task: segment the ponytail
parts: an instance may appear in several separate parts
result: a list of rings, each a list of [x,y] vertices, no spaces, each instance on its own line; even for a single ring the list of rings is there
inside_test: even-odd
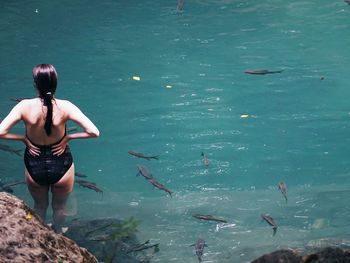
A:
[[[53,96],[56,90],[57,84],[57,73],[53,65],[49,64],[40,64],[33,68],[33,75],[35,86],[39,93],[39,98],[43,99],[43,103],[47,108],[47,112],[45,120],[44,128],[47,135],[50,136],[52,131],[52,127],[53,107],[52,101],[54,97]]]
[[[53,108],[52,101],[52,97],[53,99],[51,92],[47,92],[44,97],[43,99],[44,101],[44,106],[47,106],[47,112],[45,120],[44,128],[46,132],[46,133],[49,137],[51,135],[52,123]]]

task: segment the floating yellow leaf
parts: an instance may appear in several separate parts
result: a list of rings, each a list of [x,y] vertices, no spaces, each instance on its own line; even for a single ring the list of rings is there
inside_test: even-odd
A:
[[[247,114],[243,114],[239,117],[244,118],[248,118],[250,116]]]
[[[132,79],[136,81],[140,81],[140,77],[138,76],[133,76]]]
[[[25,219],[29,220],[32,219],[33,215],[32,217],[32,214],[28,213],[25,217]]]

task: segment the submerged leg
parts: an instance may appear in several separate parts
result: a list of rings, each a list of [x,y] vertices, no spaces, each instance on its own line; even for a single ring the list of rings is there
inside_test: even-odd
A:
[[[34,201],[34,209],[35,211],[40,217],[43,221],[44,222],[46,218],[46,212],[49,204],[48,195],[49,186],[43,186],[36,183],[30,175],[26,168],[25,171],[25,180],[27,184],[28,189]]]
[[[68,170],[66,173],[58,182],[51,186],[52,196],[52,206],[53,212],[54,228],[57,232],[61,233],[61,228],[65,220],[66,214],[65,210],[67,201],[69,197],[69,196],[73,189],[74,179],[74,164],[72,164],[72,165]]]

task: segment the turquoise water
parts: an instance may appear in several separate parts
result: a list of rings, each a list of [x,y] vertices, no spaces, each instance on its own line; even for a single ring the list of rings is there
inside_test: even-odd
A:
[[[326,237],[349,238],[349,199],[350,171],[348,158],[350,151],[349,70],[350,66],[349,31],[350,7],[342,1],[313,0],[288,2],[283,0],[255,1],[216,0],[186,1],[183,12],[176,14],[176,1],[16,1],[0,4],[0,57],[1,77],[0,119],[15,105],[9,98],[35,96],[31,74],[32,67],[39,63],[53,63],[59,74],[58,97],[68,99],[80,107],[99,127],[102,136],[96,140],[73,141],[71,145],[77,171],[85,174],[103,189],[103,195],[77,186],[67,209],[78,218],[112,217],[125,218],[132,216],[143,221],[138,234],[141,241],[151,239],[151,243],[160,243],[160,251],[154,258],[154,262],[199,262],[189,246],[199,238],[204,238],[208,244],[203,257],[204,262],[247,262],[261,254],[281,248],[302,248],[309,240]],[[0,171],[2,181],[23,179],[23,162],[18,156],[0,151],[1,164]],[[145,165],[158,180],[174,192],[173,198],[154,188],[141,177],[136,177],[138,163]],[[228,225],[199,221],[191,217],[193,213],[211,214],[227,219]],[[260,221],[260,213],[270,213],[280,225],[275,238],[268,224]],[[283,73],[260,76],[244,74],[247,69],[283,69]],[[128,154],[129,150],[160,156],[160,161],[138,159]],[[276,185],[282,180],[287,183],[289,200],[286,204]],[[25,186],[15,188],[15,194],[32,204],[32,200]],[[200,152],[207,154],[210,163],[207,168],[204,164]],[[1,141],[15,148],[24,148],[20,143]],[[18,124],[13,131],[23,132],[23,124]],[[141,81],[133,80],[133,76],[139,76]]]

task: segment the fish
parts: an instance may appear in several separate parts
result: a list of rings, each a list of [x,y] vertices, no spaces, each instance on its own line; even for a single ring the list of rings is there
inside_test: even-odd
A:
[[[283,182],[279,182],[278,186],[279,188],[279,189],[284,197],[287,203],[288,200],[287,193],[287,188],[285,183]]]
[[[109,234],[102,234],[93,236],[87,238],[87,240],[92,241],[103,241],[101,242],[111,240],[113,239],[113,235]]]
[[[91,184],[96,185],[96,183],[81,179],[79,179],[74,181],[77,183],[80,184]]]
[[[85,177],[83,178],[88,177],[86,175],[78,172],[75,172],[75,176],[80,177]]]
[[[195,218],[209,221],[214,221],[218,222],[227,223],[227,221],[223,219],[217,218],[211,215],[197,214],[196,214],[191,215]]]
[[[350,5],[350,0],[344,0],[344,2]]]
[[[142,158],[148,160],[148,161],[152,159],[159,160],[159,156],[158,155],[156,156],[146,156],[142,153],[140,153],[132,151],[128,151],[129,154],[139,158]]]
[[[83,180],[76,180],[76,181],[79,185],[83,187],[88,188],[97,192],[103,193],[103,191],[98,187],[97,187],[96,183],[91,182]]]
[[[261,214],[262,219],[266,221],[271,227],[272,225],[273,232],[273,236],[275,236],[276,232],[278,227],[273,218],[269,215],[265,214]]]
[[[184,0],[178,0],[177,3],[177,8],[176,9],[177,13],[178,13],[183,10],[184,4]]]
[[[78,129],[76,126],[74,126],[66,128],[66,132],[70,132],[75,131]]]
[[[150,241],[151,240],[148,240],[143,243],[135,246],[127,250],[127,254],[132,252],[136,252],[151,248],[154,248],[155,253],[159,251],[159,243],[151,245],[148,245]]]
[[[191,246],[195,246],[195,252],[198,258],[199,262],[202,262],[202,258],[205,246],[206,248],[207,246],[204,239],[198,239],[196,243],[191,245]]]
[[[17,185],[20,184],[24,184],[27,182],[23,181],[14,181],[16,182],[8,183],[1,185],[2,188],[12,187]]]
[[[11,98],[12,101],[19,102],[26,99],[31,99],[27,97],[21,97],[19,98]]]
[[[201,155],[203,158],[203,159],[205,166],[208,166],[209,165],[209,161],[205,154],[202,152]]]
[[[171,198],[172,196],[172,194],[173,192],[166,188],[163,184],[159,183],[156,179],[153,178],[148,180],[152,185],[161,190],[167,192],[170,196]]]
[[[10,193],[13,193],[14,192],[12,188],[9,186],[4,185],[0,185],[0,190],[3,191]]]
[[[274,71],[268,70],[262,69],[264,70],[246,70],[245,73],[248,74],[262,75],[271,74],[277,73],[281,73],[285,70],[276,70]]]
[[[150,180],[148,179],[153,179],[153,176],[152,175],[145,166],[141,165],[138,165],[137,167],[139,172],[138,172],[137,176],[140,175],[141,175],[147,179]]]
[[[17,155],[20,156],[22,156],[21,153],[22,150],[18,149],[19,150],[14,149],[7,145],[1,144],[0,145],[0,150],[6,151]]]

